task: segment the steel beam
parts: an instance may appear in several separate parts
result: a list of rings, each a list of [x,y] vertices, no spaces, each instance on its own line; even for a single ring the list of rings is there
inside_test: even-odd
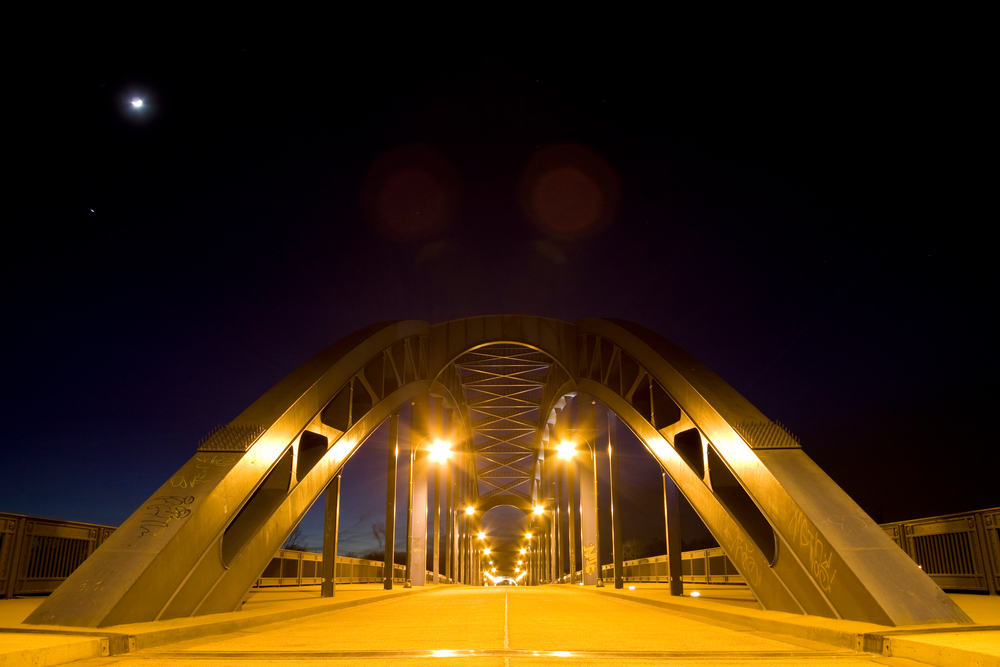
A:
[[[396,477],[399,448],[398,443],[398,423],[399,415],[397,410],[389,417],[389,430],[387,476],[386,497],[386,504],[383,577],[385,590],[392,590],[393,584],[396,508]]]
[[[679,499],[677,487],[664,471],[663,473],[664,509],[668,570],[670,590],[670,596],[683,596],[682,565],[682,548],[680,522]]]
[[[340,490],[341,475],[337,474],[327,487],[326,492],[324,520],[323,551],[323,569],[321,589],[321,597],[335,597],[336,561],[338,546],[339,520]]]

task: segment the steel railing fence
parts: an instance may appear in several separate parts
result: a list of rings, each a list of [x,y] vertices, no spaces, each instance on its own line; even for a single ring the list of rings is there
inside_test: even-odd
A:
[[[996,595],[1000,589],[1000,507],[986,510],[940,516],[880,525],[887,534],[943,589],[987,592]],[[114,527],[4,513],[0,513],[0,599],[17,595],[50,593],[82,562],[115,531]],[[321,583],[322,554],[287,550],[281,549],[262,573],[254,587],[317,585]],[[687,583],[724,584],[744,584],[743,579],[721,548],[687,551],[682,554],[682,580]],[[383,582],[383,562],[337,556],[336,584]],[[625,561],[624,580],[631,582],[669,582],[666,555]],[[393,582],[404,582],[405,566],[394,563]],[[613,578],[613,564],[604,564],[601,575],[607,582]],[[442,575],[440,581],[452,581]]]
[[[880,525],[888,536],[943,589],[959,591],[978,591],[996,595],[1000,589],[1000,507],[986,510],[939,516]],[[686,583],[746,584],[721,548],[682,552],[682,581]],[[624,580],[631,582],[669,582],[667,557],[662,555],[623,562]],[[613,564],[603,564],[602,577],[606,582],[613,579]],[[564,575],[559,583],[569,582],[569,575]],[[578,569],[575,580],[580,581],[581,574]]]
[[[114,527],[4,513],[0,513],[0,599],[27,594],[50,593],[98,547],[115,531]]]

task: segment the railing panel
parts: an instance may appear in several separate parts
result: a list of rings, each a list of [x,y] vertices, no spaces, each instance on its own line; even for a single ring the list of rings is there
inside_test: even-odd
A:
[[[904,522],[906,551],[915,562],[941,587],[954,590],[995,591],[988,576],[984,538],[977,526],[977,513],[969,513]]]

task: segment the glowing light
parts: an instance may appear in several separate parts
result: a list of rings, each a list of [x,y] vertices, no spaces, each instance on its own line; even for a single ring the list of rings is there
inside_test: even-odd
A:
[[[483,551],[486,555],[489,555],[491,552],[490,548],[486,547]]]
[[[520,551],[521,554],[525,554],[527,552],[526,548],[521,548]]]
[[[539,515],[543,513],[545,509],[542,505],[538,505],[533,508],[533,510],[534,514]]]
[[[441,441],[439,440],[432,443],[429,448],[429,453],[431,460],[439,462],[445,461],[451,456],[450,443],[446,441]]]
[[[432,650],[432,657],[454,657],[454,650]]]
[[[633,586],[629,586],[629,590],[632,591],[633,591],[637,588],[634,585]]]
[[[471,515],[475,513],[475,509],[474,507],[470,505],[471,506],[467,506],[465,512],[469,515]]]
[[[700,597],[700,592],[696,591],[695,591],[690,594],[691,597]]]
[[[532,538],[532,534],[531,532],[527,532],[525,535],[525,536],[527,539],[531,539]]]
[[[551,655],[555,657],[572,657],[573,653],[566,651],[554,651]]]
[[[575,453],[576,449],[574,442],[565,441],[558,445],[557,450],[559,457],[568,459],[573,457]]]
[[[485,532],[481,531],[478,534],[478,538],[481,539],[481,540],[485,538]]]
[[[136,97],[131,100],[131,103],[134,108],[138,108],[142,106],[144,104],[143,103],[142,99]]]

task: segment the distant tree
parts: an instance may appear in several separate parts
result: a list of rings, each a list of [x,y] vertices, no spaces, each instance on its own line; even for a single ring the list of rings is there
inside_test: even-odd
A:
[[[300,551],[307,551],[308,548],[305,542],[305,538],[301,528],[301,526],[296,526],[285,541],[282,547],[284,549]]]
[[[385,526],[384,522],[380,522],[374,523],[374,521],[371,525],[373,533],[378,543],[379,550],[384,548],[383,544],[385,535]]]

